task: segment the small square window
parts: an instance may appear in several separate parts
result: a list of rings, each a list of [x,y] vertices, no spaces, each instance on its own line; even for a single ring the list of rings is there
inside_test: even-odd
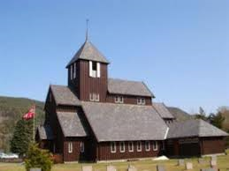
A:
[[[141,105],[145,105],[146,101],[145,103],[145,98],[137,98],[137,104]]]

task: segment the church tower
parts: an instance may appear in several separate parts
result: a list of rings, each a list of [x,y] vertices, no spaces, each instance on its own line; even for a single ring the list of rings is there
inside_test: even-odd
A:
[[[71,90],[75,92],[78,98],[83,101],[105,102],[106,100],[107,91],[108,87],[108,71],[107,67],[109,63],[108,61],[88,39],[86,37],[86,40],[82,46],[80,48],[66,67],[68,70],[68,85],[71,89]]]

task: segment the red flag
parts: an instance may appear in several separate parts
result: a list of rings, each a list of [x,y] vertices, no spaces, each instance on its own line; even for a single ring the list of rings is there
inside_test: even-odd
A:
[[[35,105],[31,107],[27,113],[23,115],[23,119],[26,120],[32,119],[35,115]]]

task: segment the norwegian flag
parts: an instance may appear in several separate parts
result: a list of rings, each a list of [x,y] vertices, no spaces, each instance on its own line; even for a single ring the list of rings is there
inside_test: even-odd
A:
[[[33,105],[26,114],[23,115],[23,119],[26,120],[32,119],[35,115],[35,105]]]

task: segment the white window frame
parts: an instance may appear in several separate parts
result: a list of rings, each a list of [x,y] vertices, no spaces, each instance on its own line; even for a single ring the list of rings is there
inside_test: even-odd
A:
[[[100,97],[99,94],[94,94],[94,101],[95,101],[99,102],[100,101]]]
[[[99,62],[93,61],[89,61],[89,76],[95,78],[100,78],[101,76],[101,66]],[[96,70],[93,70],[93,64],[97,65],[96,66]]]
[[[115,103],[124,103],[124,97],[122,96],[115,96]]]
[[[131,140],[129,143],[128,141],[128,151],[130,152],[134,152],[134,144]]]
[[[158,149],[158,142],[157,141],[153,141],[153,151],[157,151]]]
[[[140,105],[145,105],[146,103],[146,102],[145,98],[140,97],[138,98],[137,99],[137,104]]]
[[[90,101],[94,101],[99,102],[100,100],[100,95],[95,93],[89,93],[89,99]]]
[[[73,151],[73,143],[72,142],[68,142],[68,153],[72,153]]]
[[[111,142],[110,145],[110,149],[111,153],[116,153],[116,142]],[[113,148],[114,146],[114,150]]]
[[[142,150],[142,145],[141,141],[137,141],[137,152],[141,152]],[[141,148],[138,148],[139,147]]]
[[[84,153],[85,148],[84,147],[84,142],[80,142],[80,152],[83,153]]]
[[[119,143],[120,151],[120,153],[124,153],[125,151],[125,141],[124,143],[123,141]]]
[[[151,147],[150,149],[150,141],[145,141],[145,151],[150,151]]]

